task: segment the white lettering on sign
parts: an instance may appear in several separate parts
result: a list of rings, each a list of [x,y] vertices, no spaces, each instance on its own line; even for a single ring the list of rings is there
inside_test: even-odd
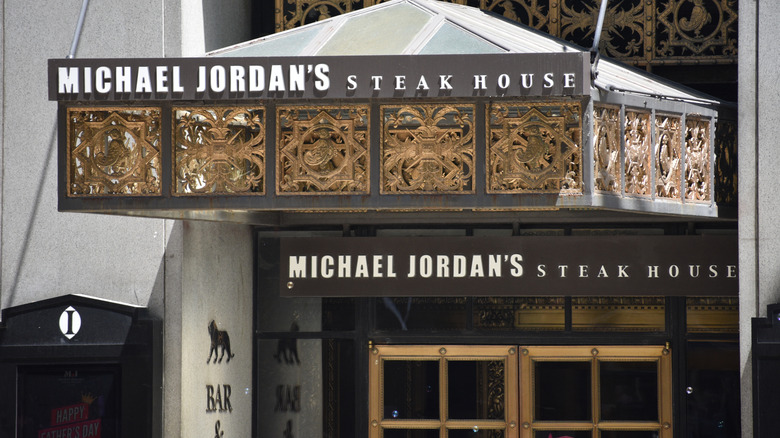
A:
[[[72,339],[79,331],[81,327],[81,318],[79,313],[71,305],[60,314],[59,323],[60,330],[67,339]]]

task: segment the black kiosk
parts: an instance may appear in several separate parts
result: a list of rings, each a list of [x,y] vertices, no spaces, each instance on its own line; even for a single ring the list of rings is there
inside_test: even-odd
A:
[[[780,394],[778,390],[780,386],[780,304],[767,305],[767,318],[753,318],[752,323],[753,379],[753,403],[754,437],[776,437],[780,426]]]
[[[3,310],[2,324],[0,330],[0,436],[24,438],[88,438],[161,437],[161,322],[147,316],[146,309],[74,295],[68,295]]]

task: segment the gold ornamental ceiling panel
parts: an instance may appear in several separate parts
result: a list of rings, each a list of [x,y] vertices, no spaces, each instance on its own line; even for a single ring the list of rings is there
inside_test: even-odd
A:
[[[201,108],[191,107],[189,108],[174,108],[174,190],[175,195],[220,193],[225,194],[265,194],[265,129],[264,108],[215,107]]]
[[[155,196],[161,194],[160,123],[160,108],[103,108],[72,108],[67,111],[67,196]]]
[[[382,169],[381,193],[474,193],[473,175],[474,169],[474,105],[458,106],[421,105],[396,106],[382,106],[383,125],[381,145]]]
[[[487,163],[488,193],[546,193],[577,194],[582,192],[582,162],[580,105],[576,103],[557,104],[553,102],[519,103],[491,103],[488,110],[487,145]]]
[[[341,107],[331,106],[300,107],[294,106],[280,106],[277,110],[277,194],[369,194],[369,131],[368,127],[369,109],[367,104]]]

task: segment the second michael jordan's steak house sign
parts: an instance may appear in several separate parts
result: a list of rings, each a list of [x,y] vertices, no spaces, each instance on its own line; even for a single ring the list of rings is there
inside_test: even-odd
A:
[[[543,237],[417,238],[281,238],[280,285],[282,296],[494,296],[635,295],[736,296],[738,284],[736,239],[730,236],[617,236],[610,238],[547,236]]]

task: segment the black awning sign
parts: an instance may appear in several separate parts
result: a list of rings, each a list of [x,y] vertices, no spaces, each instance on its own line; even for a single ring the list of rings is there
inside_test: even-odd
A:
[[[736,296],[738,283],[736,238],[721,236],[619,236],[613,237],[399,238],[281,238],[280,285],[282,296],[442,296],[651,295]]]
[[[581,96],[589,92],[589,72],[586,54],[577,53],[522,54],[432,55],[399,55],[375,56],[226,58],[98,59],[52,59],[49,63],[49,100],[110,102],[125,101],[277,99],[315,99],[461,97]]]

